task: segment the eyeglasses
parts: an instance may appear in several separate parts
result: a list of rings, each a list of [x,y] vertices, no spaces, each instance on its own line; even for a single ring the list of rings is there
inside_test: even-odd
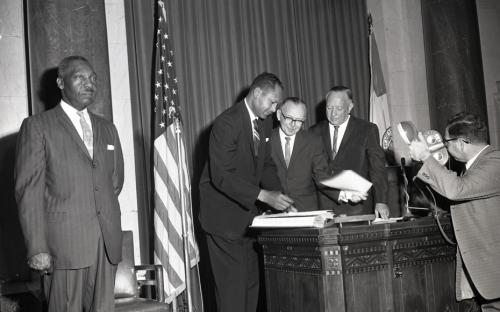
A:
[[[443,144],[447,147],[449,143],[449,142],[454,141],[460,139],[466,143],[470,143],[470,141],[466,139],[459,137],[455,137],[457,138],[443,139]]]
[[[281,114],[286,122],[290,123],[291,124],[296,124],[300,126],[302,126],[304,124],[305,120],[297,119],[291,118],[293,117],[286,116],[280,109]]]

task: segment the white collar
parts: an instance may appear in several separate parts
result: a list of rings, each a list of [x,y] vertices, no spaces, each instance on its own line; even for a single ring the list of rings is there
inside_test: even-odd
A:
[[[465,167],[467,171],[472,165],[482,151],[483,151],[490,145],[487,145],[481,149],[475,156],[468,161],[466,162]]]
[[[77,115],[78,110],[63,100],[61,100],[61,106],[62,108],[68,116],[73,115]],[[85,117],[88,117],[88,112],[87,108],[82,109],[84,110],[80,110],[84,113]]]
[[[244,98],[244,102],[246,106],[249,113],[249,116],[252,123],[253,121],[254,120],[259,118],[254,114],[249,105],[246,99],[247,98]]]
[[[346,129],[348,123],[350,119],[350,114],[349,114],[347,119],[341,124],[339,126],[339,130],[343,130]],[[333,129],[334,129],[335,126],[329,122],[330,128]]]

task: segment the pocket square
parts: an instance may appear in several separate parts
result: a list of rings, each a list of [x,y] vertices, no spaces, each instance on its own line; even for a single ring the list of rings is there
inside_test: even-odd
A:
[[[115,149],[114,145],[109,145],[108,143],[107,148],[107,150],[111,150],[109,151],[115,150]]]
[[[271,139],[267,137],[266,137],[265,140],[265,142],[267,142]]]

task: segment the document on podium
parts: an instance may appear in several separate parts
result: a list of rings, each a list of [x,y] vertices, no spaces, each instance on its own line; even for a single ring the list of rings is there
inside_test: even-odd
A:
[[[334,215],[332,211],[326,210],[320,210],[316,211],[296,212],[288,212],[273,214],[265,214],[254,217],[251,227],[260,228],[286,228],[311,227],[322,228],[328,220],[333,219]]]
[[[344,191],[356,191],[364,193],[368,192],[372,185],[372,183],[358,174],[352,170],[344,170],[329,178],[319,182],[328,187],[338,189]]]

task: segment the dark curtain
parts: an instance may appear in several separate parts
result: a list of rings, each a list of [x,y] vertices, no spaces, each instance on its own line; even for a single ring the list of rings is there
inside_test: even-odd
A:
[[[367,119],[369,106],[369,75],[367,17],[366,0],[170,0],[165,1],[174,48],[179,86],[179,100],[186,133],[186,142],[191,162],[194,213],[197,214],[199,200],[197,183],[206,159],[209,128],[215,117],[243,97],[254,76],[264,71],[276,73],[285,84],[285,95],[301,97],[308,105],[308,126],[324,118],[324,96],[332,86],[341,84],[352,88],[355,102],[354,115]],[[137,183],[143,255],[150,257],[151,219],[151,165],[151,84],[154,13],[154,1],[137,1],[126,1],[127,32],[134,125]],[[204,287],[206,308],[211,306],[207,299],[207,287]],[[203,271],[203,246],[199,246],[202,250],[202,275]],[[209,278],[202,276],[203,282]]]

